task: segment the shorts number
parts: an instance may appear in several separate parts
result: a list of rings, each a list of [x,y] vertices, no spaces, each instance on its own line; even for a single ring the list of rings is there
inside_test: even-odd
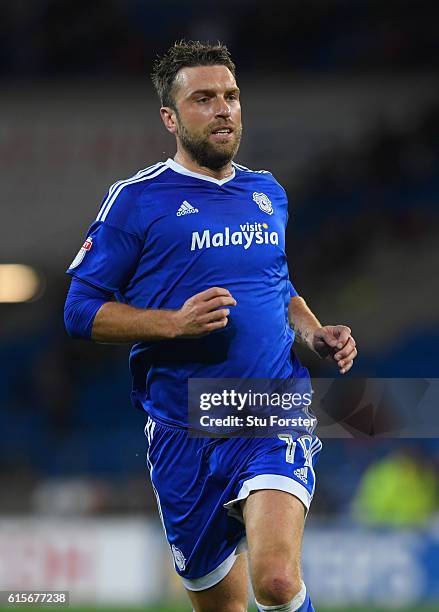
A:
[[[278,438],[286,443],[287,446],[286,451],[286,462],[294,464],[295,460],[295,456],[296,442],[293,438],[291,434],[278,434]]]

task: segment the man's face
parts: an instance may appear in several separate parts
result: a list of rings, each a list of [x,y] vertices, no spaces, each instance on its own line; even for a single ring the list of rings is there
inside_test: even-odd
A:
[[[233,159],[239,147],[242,130],[239,91],[233,76],[226,66],[210,66],[187,67],[180,70],[175,81],[173,94],[176,108],[175,115],[175,134],[180,143],[197,163],[201,166],[216,170],[222,168]]]

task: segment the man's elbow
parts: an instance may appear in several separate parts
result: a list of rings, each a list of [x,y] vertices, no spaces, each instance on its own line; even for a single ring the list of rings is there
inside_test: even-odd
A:
[[[92,340],[92,330],[95,317],[98,311],[109,299],[110,295],[96,288],[90,286],[76,279],[73,279],[66,300],[64,308],[64,318],[65,328],[68,334],[71,338],[78,339]]]
[[[298,295],[295,295],[290,298],[289,306],[294,307],[300,305],[300,306],[307,305],[305,300],[302,296]]]
[[[77,304],[66,301],[64,309],[64,323],[67,334],[73,339],[80,339],[91,340],[91,331],[93,320],[90,322],[89,318],[84,316],[83,309],[80,304]]]

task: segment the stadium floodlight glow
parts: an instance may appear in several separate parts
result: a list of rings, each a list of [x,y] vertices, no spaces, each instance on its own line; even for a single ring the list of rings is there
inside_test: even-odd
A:
[[[17,303],[26,302],[36,298],[41,294],[42,285],[40,277],[36,270],[28,265],[18,264],[0,264],[0,303]]]

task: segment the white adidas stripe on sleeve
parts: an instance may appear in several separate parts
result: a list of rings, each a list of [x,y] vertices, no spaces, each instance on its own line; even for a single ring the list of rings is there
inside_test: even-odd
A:
[[[108,194],[106,199],[103,205],[107,203],[112,194],[119,185],[127,181],[130,181],[142,176],[146,173],[150,173],[164,163],[159,161],[158,163],[140,170],[134,175],[125,179],[120,179],[110,186]]]
[[[112,206],[116,200],[118,196],[124,187],[147,180],[154,178],[169,168],[165,165],[161,163],[159,168],[155,168],[155,171],[151,170],[131,179],[129,179],[120,182],[119,186],[114,189],[112,193],[108,196],[106,201],[102,207],[96,219],[98,221],[105,221],[106,218]]]

